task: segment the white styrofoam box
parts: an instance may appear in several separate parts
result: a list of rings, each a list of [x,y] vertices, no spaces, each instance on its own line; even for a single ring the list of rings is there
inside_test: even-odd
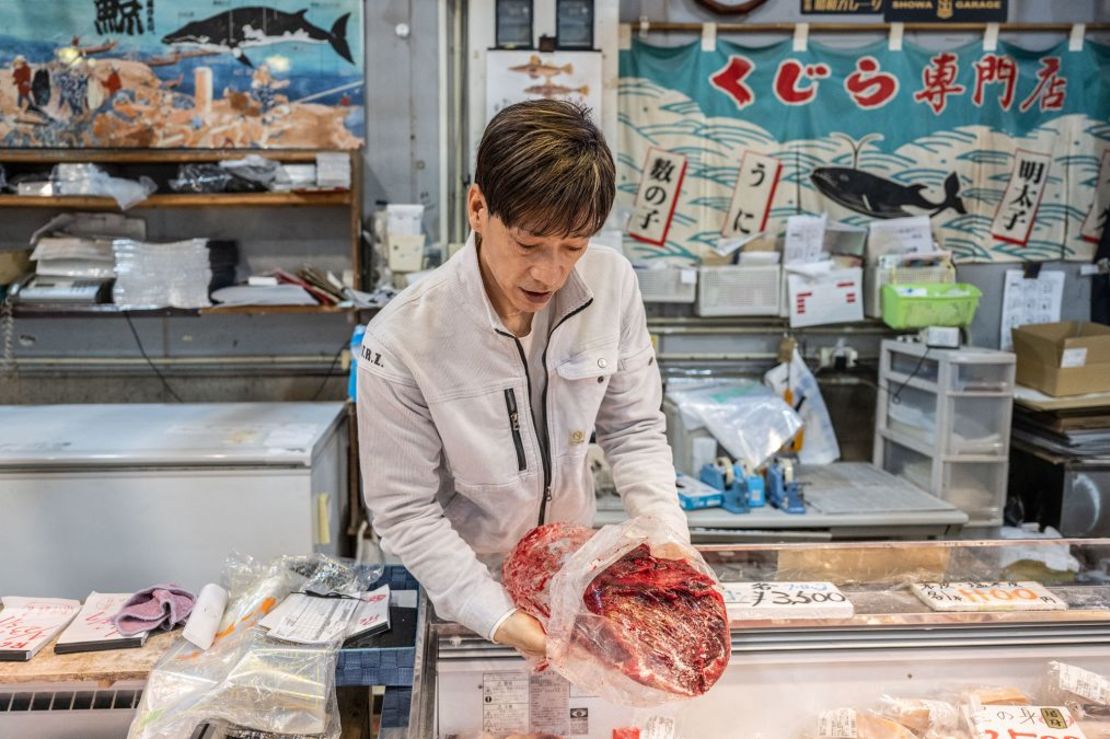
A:
[[[635,269],[644,303],[692,303],[696,300],[697,284],[697,270],[689,267],[667,266],[659,268],[639,268]]]
[[[700,285],[695,311],[698,316],[774,316],[779,314],[781,299],[781,267],[777,265],[754,266],[737,265],[733,266],[707,266],[699,269],[699,281]]]
[[[815,277],[790,273],[787,277],[790,326],[797,327],[863,321],[863,300],[862,269],[857,267],[833,269]]]
[[[877,318],[881,316],[881,287],[887,284],[901,284],[924,283],[937,284],[952,283],[956,282],[955,269],[950,263],[930,266],[881,267],[875,263],[867,267],[865,277],[865,297],[864,308],[866,316]]]

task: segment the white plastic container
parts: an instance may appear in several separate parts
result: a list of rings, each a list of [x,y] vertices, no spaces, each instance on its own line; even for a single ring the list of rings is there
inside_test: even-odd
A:
[[[757,266],[737,265],[733,266],[708,266],[699,269],[699,288],[695,311],[698,316],[706,317],[719,316],[774,316],[779,314],[781,299],[781,267],[777,265],[765,265]]]

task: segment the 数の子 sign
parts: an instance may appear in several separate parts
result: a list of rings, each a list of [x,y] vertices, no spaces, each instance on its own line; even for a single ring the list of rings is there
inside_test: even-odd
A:
[[[1110,47],[1089,42],[1072,52],[1066,42],[1037,53],[1003,42],[988,52],[980,42],[940,52],[906,44],[903,51],[890,51],[885,41],[856,49],[833,48],[811,42],[805,51],[794,51],[790,40],[769,47],[749,48],[718,39],[715,50],[704,51],[699,43],[666,48],[635,41],[620,55],[618,206],[630,211],[641,188],[650,151],[683,157],[685,174],[670,217],[662,244],[643,238],[632,248],[639,257],[693,261],[709,253],[723,235],[742,238],[757,230],[780,235],[788,215],[828,213],[830,221],[865,227],[872,220],[927,214],[940,244],[965,262],[1059,259],[1088,260],[1108,212],[1110,165],[1102,164],[1110,145],[1110,90],[1100,79],[1110,78]]]
[[[351,0],[307,4],[289,0],[55,0],[48,2],[0,1],[0,147],[355,148],[364,134],[363,91],[362,2]]]

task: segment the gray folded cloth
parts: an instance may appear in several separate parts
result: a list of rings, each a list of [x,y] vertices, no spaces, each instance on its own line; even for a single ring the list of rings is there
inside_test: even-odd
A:
[[[160,584],[139,591],[132,595],[112,620],[118,632],[126,637],[157,629],[169,630],[186,621],[195,603],[195,595],[173,584]]]

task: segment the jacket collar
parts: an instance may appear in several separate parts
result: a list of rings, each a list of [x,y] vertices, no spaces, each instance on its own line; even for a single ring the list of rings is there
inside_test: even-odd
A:
[[[486,292],[479,267],[478,252],[475,242],[475,235],[471,233],[463,250],[458,253],[455,258],[460,260],[456,275],[462,294],[464,306],[479,323],[495,331],[505,331],[504,327],[493,306]],[[563,287],[554,294],[551,305],[552,311],[551,326],[555,326],[570,314],[580,310],[594,298],[593,293],[579,271],[580,262],[572,271]]]

